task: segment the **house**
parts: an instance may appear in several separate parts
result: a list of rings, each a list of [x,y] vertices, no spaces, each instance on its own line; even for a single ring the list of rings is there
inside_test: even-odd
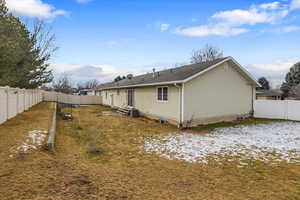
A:
[[[95,90],[96,95],[102,95],[102,104],[114,107],[124,108],[126,107],[138,109],[142,115],[150,118],[166,120],[170,123],[182,126],[204,124],[217,122],[234,120],[238,117],[251,115],[253,111],[253,102],[256,98],[255,88],[261,85],[236,61],[231,57],[226,57],[198,64],[193,64],[137,76],[130,76],[123,80],[100,85]]]
[[[261,100],[284,100],[283,96],[283,92],[279,89],[273,89],[271,90],[257,90],[256,93],[256,99]]]

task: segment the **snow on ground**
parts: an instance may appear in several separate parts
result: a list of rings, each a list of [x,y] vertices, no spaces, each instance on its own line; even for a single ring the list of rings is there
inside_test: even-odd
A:
[[[25,141],[23,141],[21,145],[17,147],[14,153],[25,153],[30,150],[35,150],[40,146],[42,145],[47,136],[48,132],[46,131],[36,130],[34,130],[29,132],[27,137]],[[10,155],[10,157],[13,157],[13,155]]]
[[[187,133],[174,134],[169,134],[164,137],[157,139],[149,139],[144,142],[143,150],[147,152],[158,153],[163,157],[171,160],[176,159],[192,162],[202,162],[207,163],[210,159],[221,163],[223,160],[232,161],[239,161],[242,166],[247,164],[244,160],[251,159],[259,160],[265,162],[277,162],[284,161],[293,163],[300,162],[300,123],[292,122],[275,122],[273,123],[254,125],[243,125],[216,129],[208,134],[202,135]]]

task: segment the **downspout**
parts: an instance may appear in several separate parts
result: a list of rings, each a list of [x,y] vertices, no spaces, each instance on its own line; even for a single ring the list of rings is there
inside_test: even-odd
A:
[[[179,86],[176,82],[174,85],[177,89],[178,87],[179,92],[179,96],[180,108],[179,117],[179,121],[178,128],[181,128],[182,126],[183,121],[182,116],[182,111],[183,107],[182,102],[182,86]]]

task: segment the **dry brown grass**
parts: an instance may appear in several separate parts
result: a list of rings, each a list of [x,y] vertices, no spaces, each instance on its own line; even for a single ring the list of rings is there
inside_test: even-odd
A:
[[[279,166],[273,166],[258,162],[251,162],[250,166],[241,169],[237,168],[235,163],[226,163],[219,165],[212,163],[208,165],[187,163],[182,161],[172,161],[161,158],[156,155],[143,153],[140,149],[140,142],[139,138],[148,137],[155,137],[161,134],[166,134],[180,131],[173,126],[161,125],[149,120],[142,118],[135,119],[122,116],[106,116],[101,114],[103,107],[83,107],[72,111],[75,117],[74,121],[60,121],[58,126],[62,134],[59,134],[58,141],[57,155],[70,159],[82,167],[91,174],[91,178],[98,187],[96,195],[101,199],[267,199],[300,199],[300,167],[294,164],[281,163]],[[96,141],[103,151],[103,153],[98,155],[90,155],[88,152],[88,141]]]
[[[26,155],[23,160],[15,161],[14,166],[10,163],[10,171],[0,168],[0,199],[60,199],[70,200],[105,199],[109,200],[130,199],[136,200],[165,199],[179,200],[196,199],[249,199],[253,200],[270,199],[300,199],[300,167],[295,164],[282,163],[274,166],[252,161],[248,167],[242,168],[237,168],[235,163],[224,163],[220,165],[212,163],[208,165],[186,163],[188,162],[166,160],[156,155],[144,153],[140,150],[140,138],[151,137],[174,132],[180,132],[174,126],[161,125],[149,120],[142,118],[135,119],[122,116],[112,116],[102,115],[102,111],[108,108],[97,106],[90,106],[73,109],[74,121],[59,120],[57,126],[56,150],[51,154],[41,151]],[[104,151],[97,154],[89,154],[89,144],[92,140]],[[11,174],[2,177],[3,171]],[[0,151],[2,146],[0,140]]]

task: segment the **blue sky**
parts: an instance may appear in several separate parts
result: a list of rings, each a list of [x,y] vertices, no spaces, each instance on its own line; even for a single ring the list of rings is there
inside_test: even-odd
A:
[[[51,66],[57,74],[66,71],[75,81],[79,81],[96,78],[101,82],[110,80],[117,75],[131,73],[138,74],[149,71],[154,67],[160,69],[167,68],[179,63],[188,63],[192,50],[201,48],[207,43],[218,47],[224,51],[224,55],[233,57],[257,77],[266,75],[275,86],[282,81],[284,75],[292,64],[300,60],[299,50],[300,38],[300,0],[269,1],[265,0],[252,1],[248,0],[238,1],[229,0],[217,1],[181,0],[76,0],[5,0],[11,12],[27,20],[38,18],[46,20],[52,27],[57,37],[57,43],[60,49],[51,61]]]

